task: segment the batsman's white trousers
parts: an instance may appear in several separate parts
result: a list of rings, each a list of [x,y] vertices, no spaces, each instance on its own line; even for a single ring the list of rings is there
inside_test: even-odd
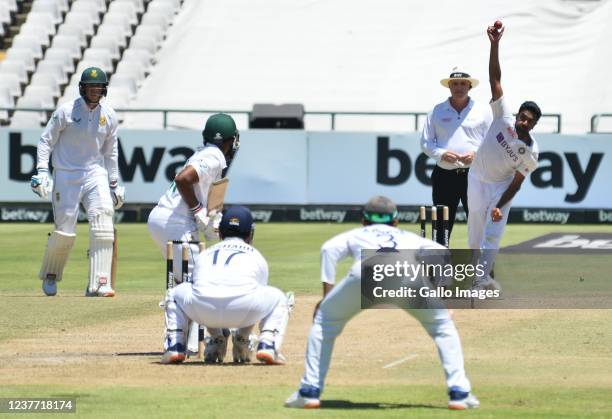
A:
[[[469,204],[468,227],[468,244],[470,249],[477,250],[487,250],[481,256],[479,263],[484,264],[486,268],[484,275],[486,277],[492,268],[507,221],[511,205],[511,201],[501,208],[503,216],[501,220],[496,222],[492,222],[491,213],[492,209],[495,208],[501,197],[508,187],[512,180],[495,183],[487,183],[482,181],[470,172],[468,176],[468,200]]]
[[[76,225],[80,203],[82,203],[89,220],[102,213],[114,213],[107,172],[101,168],[97,168],[90,171],[69,171],[58,169],[54,169],[54,186],[52,194],[52,204],[54,216],[55,229],[65,233],[74,234],[76,230]]]
[[[172,211],[168,209],[162,208],[156,206],[149,215],[147,226],[151,236],[157,245],[165,260],[167,257],[166,243],[171,240],[188,241],[195,241],[199,240],[199,234],[194,220],[189,220],[182,216],[178,216]],[[173,263],[173,267],[175,278],[182,278],[181,263],[181,259],[182,249],[180,244],[175,244],[173,248],[174,259]],[[189,278],[193,273],[195,264],[194,263],[199,254],[199,247],[196,245],[191,245],[189,249],[188,264]]]
[[[260,330],[276,331],[274,342],[278,350],[281,346],[288,319],[288,308],[285,294],[280,290],[273,287],[260,285],[248,293],[231,297],[211,297],[200,291],[190,283],[183,283],[168,292],[170,303],[166,308],[166,329],[180,329],[186,331],[189,319],[209,328],[242,328],[254,325],[259,322]]]
[[[316,386],[322,393],[326,376],[329,369],[333,347],[336,338],[342,331],[347,322],[361,310],[361,282],[358,276],[349,273],[323,300],[317,312],[308,339],[305,366],[305,374],[301,381],[302,385]],[[447,309],[411,309],[407,311],[421,323],[436,344],[445,374],[448,388],[455,387],[467,392],[471,390],[471,385],[465,373],[461,343],[456,329]]]

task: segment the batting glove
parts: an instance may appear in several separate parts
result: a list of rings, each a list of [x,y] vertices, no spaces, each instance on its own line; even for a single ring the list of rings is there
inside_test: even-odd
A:
[[[207,227],[209,223],[210,219],[207,215],[207,211],[200,202],[194,207],[190,209],[194,217],[196,224],[198,230],[205,233]]]
[[[112,202],[113,200],[114,209],[118,209],[122,207],[125,201],[125,187],[118,185],[118,182],[116,180],[110,182],[110,187]]]
[[[222,217],[222,212],[217,212],[216,210],[212,210],[209,214],[209,221],[207,227],[204,231],[204,234],[207,241],[213,241],[219,239],[218,233],[219,227]]]
[[[49,177],[49,173],[47,169],[39,169],[36,175],[32,176],[31,181],[31,188],[33,192],[43,199],[47,199],[49,194],[53,188],[53,180]]]

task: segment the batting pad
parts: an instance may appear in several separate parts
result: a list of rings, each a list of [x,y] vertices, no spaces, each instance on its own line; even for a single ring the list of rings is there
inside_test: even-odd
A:
[[[41,280],[48,279],[55,279],[55,281],[61,281],[64,268],[68,258],[70,251],[73,246],[76,236],[76,234],[66,233],[59,231],[53,231],[49,236],[45,253],[41,269],[39,273],[39,277]]]
[[[90,222],[89,273],[88,294],[96,294],[101,287],[110,287],[111,283],[111,269],[114,237],[113,228],[112,215],[108,213],[103,213],[93,217]]]

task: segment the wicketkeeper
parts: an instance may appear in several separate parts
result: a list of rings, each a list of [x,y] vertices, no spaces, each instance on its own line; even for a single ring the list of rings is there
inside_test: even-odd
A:
[[[51,194],[55,228],[49,236],[43,262],[39,275],[44,293],[49,296],[56,295],[58,282],[62,279],[63,271],[76,236],[75,230],[80,202],[85,208],[89,222],[90,241],[89,248],[89,275],[86,296],[114,297],[115,292],[111,285],[111,268],[114,236],[113,223],[114,209],[120,208],[124,201],[124,187],[119,185],[117,130],[118,122],[114,110],[100,100],[106,95],[108,82],[105,72],[95,66],[83,70],[79,86],[80,97],[59,107],[53,114],[40,138],[37,149],[37,174],[31,178],[31,189],[44,200]],[[52,179],[49,171],[49,161],[51,157],[54,170]]]
[[[183,283],[168,291],[165,302],[166,334],[162,363],[179,363],[185,360],[188,324],[190,320],[207,327],[212,339],[207,346],[205,360],[212,362],[223,362],[228,336],[223,335],[222,328],[237,328],[233,336],[233,357],[235,362],[250,362],[249,338],[255,324],[259,323],[260,331],[256,357],[260,362],[267,364],[284,364],[284,358],[280,352],[290,312],[290,304],[285,294],[279,289],[268,286],[268,264],[259,251],[252,246],[254,227],[252,214],[246,207],[235,206],[229,208],[223,215],[219,228],[221,241],[200,254],[196,261],[193,283]]]

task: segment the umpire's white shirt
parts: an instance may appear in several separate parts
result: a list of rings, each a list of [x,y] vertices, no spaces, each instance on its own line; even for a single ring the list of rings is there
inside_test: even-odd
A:
[[[442,155],[447,151],[463,154],[471,152],[476,152],[486,134],[492,119],[489,107],[474,101],[470,98],[468,105],[459,113],[452,107],[449,99],[435,106],[433,110],[427,117],[421,137],[421,147],[423,152],[436,161],[438,166],[448,170],[467,167],[441,160]]]
[[[50,154],[55,169],[70,171],[95,171],[99,169],[108,170],[108,177],[110,181],[118,179],[118,151],[117,134],[118,122],[114,110],[108,105],[101,103],[91,111],[82,97],[61,105],[53,114],[42,134],[38,144],[37,153],[37,169],[48,169]]]
[[[222,171],[227,167],[225,158],[219,147],[212,145],[207,145],[197,149],[195,153],[187,160],[185,167],[190,166],[194,168],[198,175],[199,181],[194,186],[194,191],[198,200],[206,207],[209,189],[213,182],[221,179]],[[170,210],[175,214],[193,221],[193,216],[184,200],[182,198],[174,183],[159,200],[158,207]]]
[[[504,98],[504,96],[491,103],[494,119],[490,128],[476,155],[469,174],[486,183],[497,183],[510,181],[518,171],[526,176],[537,168],[538,156],[538,146],[534,138],[530,147],[518,138],[514,127],[515,119]]]
[[[360,277],[361,249],[373,249],[388,248],[413,250],[422,249],[444,249],[444,247],[432,241],[422,238],[414,233],[408,232],[386,224],[374,224],[360,227],[338,235],[324,243],[321,249],[321,281],[327,283],[334,284],[336,276],[336,266],[339,260],[351,256],[356,262],[350,270],[355,276]]]
[[[233,297],[252,293],[261,286],[266,286],[268,282],[268,264],[259,251],[239,238],[228,238],[211,247],[199,255],[196,264],[193,281],[193,287],[194,295],[198,295],[215,298]]]

